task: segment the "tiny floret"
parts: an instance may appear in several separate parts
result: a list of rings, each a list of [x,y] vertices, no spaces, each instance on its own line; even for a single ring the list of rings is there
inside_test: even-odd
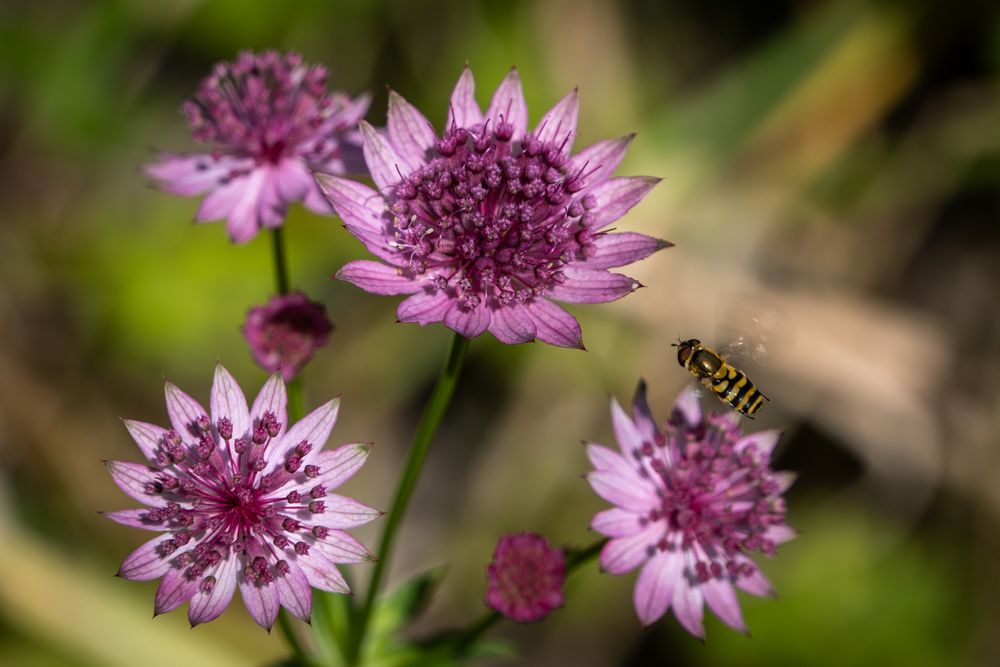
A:
[[[587,476],[592,489],[615,507],[597,513],[590,527],[609,538],[599,558],[603,571],[618,575],[641,567],[634,589],[634,605],[641,623],[651,625],[671,608],[679,623],[693,635],[704,638],[703,609],[704,603],[726,624],[740,632],[747,631],[735,589],[759,596],[773,596],[772,586],[748,555],[755,551],[772,557],[778,545],[795,537],[794,531],[786,525],[783,494],[794,480],[793,474],[773,471],[769,462],[781,434],[778,430],[742,435],[737,412],[703,415],[694,388],[683,391],[663,429],[655,422],[647,403],[644,384],[640,382],[630,415],[612,400],[612,421],[620,452],[595,444],[588,444],[588,456],[595,469]]]
[[[425,325],[439,321],[469,339],[488,331],[505,344],[539,340],[563,347],[583,347],[582,334],[576,319],[551,299],[571,303],[607,302],[626,296],[640,285],[631,278],[607,269],[628,265],[671,244],[633,232],[611,233],[607,228],[639,202],[660,179],[610,176],[625,155],[631,137],[599,142],[571,156],[578,115],[578,97],[575,90],[562,99],[529,132],[527,108],[517,71],[513,69],[498,87],[485,114],[475,100],[472,72],[466,67],[453,92],[445,131],[438,135],[423,114],[395,92],[390,91],[386,131],[378,131],[363,121],[360,125],[365,159],[378,191],[337,176],[318,174],[319,186],[348,228],[380,261],[361,260],[348,263],[336,276],[376,295],[411,295],[397,308],[397,320]]]
[[[564,605],[565,557],[563,551],[550,545],[544,537],[531,533],[501,536],[496,546],[492,561],[487,568],[487,580],[486,605],[516,622],[525,623],[540,621],[553,610]]]
[[[237,244],[252,239],[261,229],[278,227],[283,223],[289,204],[299,200],[316,213],[331,214],[329,206],[318,190],[312,172],[351,173],[364,171],[357,125],[368,109],[368,96],[352,99],[344,93],[326,91],[327,70],[323,66],[306,64],[298,53],[241,52],[234,62],[219,62],[182,108],[196,141],[209,147],[206,153],[179,155],[166,154],[144,169],[167,192],[185,196],[206,195],[194,218],[199,222],[226,219],[229,236]]]
[[[326,345],[333,327],[322,304],[308,299],[303,293],[294,293],[274,297],[266,305],[251,307],[242,330],[256,362],[267,371],[280,372],[286,382],[293,380],[317,350]],[[261,425],[259,435],[255,432],[254,439],[272,437],[277,427],[270,423]]]
[[[370,561],[370,552],[344,530],[369,522],[381,513],[347,497],[327,493],[347,480],[362,466],[371,448],[354,443],[331,450],[323,449],[337,418],[339,400],[329,401],[286,430],[286,389],[280,375],[271,376],[250,407],[235,380],[222,366],[217,366],[208,410],[169,382],[166,386],[166,400],[171,429],[129,420],[125,425],[147,460],[143,463],[112,461],[107,464],[116,485],[144,507],[105,514],[122,525],[162,533],[133,551],[123,562],[118,575],[131,580],[160,580],[154,603],[155,614],[166,613],[189,601],[188,617],[193,626],[215,619],[226,609],[237,587],[252,618],[262,627],[271,628],[281,605],[298,618],[309,621],[311,610],[311,588],[347,594],[349,588],[336,565]],[[284,464],[306,437],[313,446],[299,458],[316,472],[311,477]],[[325,502],[313,500],[312,489],[323,488]]]

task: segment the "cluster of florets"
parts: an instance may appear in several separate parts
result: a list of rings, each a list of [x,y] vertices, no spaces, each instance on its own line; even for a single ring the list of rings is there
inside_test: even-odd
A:
[[[419,276],[430,271],[443,290],[447,282],[437,271],[442,265],[458,271],[458,277],[451,280],[467,308],[475,308],[486,297],[493,294],[500,305],[527,302],[532,296],[542,296],[562,280],[562,268],[573,261],[586,259],[586,248],[593,243],[594,233],[584,216],[597,202],[593,195],[576,196],[584,184],[582,170],[570,174],[565,170],[569,157],[563,146],[526,136],[519,147],[511,144],[512,125],[501,121],[491,129],[488,122],[475,129],[453,128],[436,142],[434,159],[405,177],[393,190],[389,205],[397,246],[408,255],[410,271]]]

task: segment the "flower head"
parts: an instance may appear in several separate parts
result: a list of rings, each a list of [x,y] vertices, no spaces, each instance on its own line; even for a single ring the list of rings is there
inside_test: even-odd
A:
[[[551,546],[545,538],[533,533],[501,536],[496,546],[492,561],[487,568],[488,587],[486,594],[486,605],[517,622],[524,623],[539,621],[554,609],[561,607],[564,602],[563,587],[566,571],[564,554],[562,550]]]
[[[229,236],[237,244],[252,239],[263,228],[274,228],[282,225],[289,203],[299,200],[316,213],[331,214],[330,207],[317,189],[312,170],[340,173],[363,170],[357,125],[368,109],[368,96],[353,99],[342,93],[328,93],[326,89],[327,70],[322,66],[305,64],[299,54],[268,51],[260,54],[242,51],[234,62],[218,62],[195,94],[183,107],[195,140],[211,147],[207,153],[165,156],[144,169],[166,191],[185,196],[207,194],[194,218],[198,222],[226,219]]]
[[[123,525],[164,533],[140,546],[126,558],[117,574],[131,580],[161,579],[155,598],[155,614],[166,613],[189,601],[188,617],[193,626],[218,617],[231,600],[237,586],[254,621],[270,629],[281,606],[305,621],[311,616],[311,587],[345,594],[350,591],[336,564],[370,562],[372,555],[344,530],[369,522],[381,513],[333,491],[359,469],[370,453],[367,444],[349,444],[327,452],[323,449],[338,414],[339,400],[332,400],[287,429],[285,385],[279,375],[271,376],[249,408],[241,388],[222,366],[217,367],[208,411],[174,385],[166,383],[166,400],[171,429],[136,421],[124,422],[148,462],[108,462],[109,471],[121,490],[147,507],[105,514]]]
[[[772,472],[768,463],[781,432],[769,430],[742,436],[737,413],[702,415],[695,389],[684,390],[662,432],[653,419],[645,397],[645,384],[639,383],[631,418],[613,399],[612,419],[621,454],[596,444],[588,444],[588,455],[595,469],[587,478],[595,492],[616,507],[597,513],[591,528],[610,538],[600,556],[602,569],[616,575],[642,566],[634,591],[634,604],[640,620],[649,626],[671,607],[682,626],[695,636],[703,637],[703,602],[730,628],[746,631],[735,588],[760,596],[773,595],[772,586],[747,555],[755,551],[773,556],[776,545],[795,537],[785,522],[784,492],[794,480],[793,474]]]
[[[670,244],[637,233],[608,233],[605,229],[640,201],[659,179],[644,177],[611,178],[632,137],[600,142],[570,156],[579,111],[576,90],[557,103],[529,133],[528,114],[517,71],[513,69],[499,86],[485,115],[475,101],[473,75],[466,67],[453,91],[446,129],[440,138],[425,117],[397,93],[390,91],[387,129],[383,133],[361,122],[365,159],[379,191],[336,176],[318,175],[320,186],[349,230],[381,261],[351,261],[336,276],[377,295],[411,294],[397,309],[398,321],[427,324],[439,321],[469,339],[488,331],[504,343],[520,343],[538,339],[559,346],[582,347],[582,335],[576,319],[549,298],[577,304],[616,300],[641,286],[636,280],[606,269],[627,265]]]
[[[250,308],[243,331],[255,360],[264,369],[273,372],[280,372],[285,381],[291,381],[316,350],[325,345],[334,327],[327,317],[323,305],[310,300],[302,293],[274,296],[267,304]]]

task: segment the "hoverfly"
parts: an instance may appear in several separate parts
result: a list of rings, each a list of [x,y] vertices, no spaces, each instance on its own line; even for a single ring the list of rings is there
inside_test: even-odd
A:
[[[770,400],[755,387],[744,372],[727,362],[726,357],[701,343],[699,339],[687,339],[671,345],[678,348],[677,359],[679,364],[690,372],[704,385],[710,389],[718,398],[738,412],[752,419],[761,408],[764,402]]]

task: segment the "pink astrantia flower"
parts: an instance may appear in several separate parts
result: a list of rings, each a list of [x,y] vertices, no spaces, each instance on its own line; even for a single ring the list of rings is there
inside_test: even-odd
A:
[[[726,624],[739,631],[746,631],[735,588],[759,596],[773,596],[772,586],[746,554],[756,551],[773,556],[776,546],[794,537],[794,531],[785,524],[784,492],[794,480],[793,474],[772,472],[768,464],[781,432],[772,430],[742,436],[737,413],[702,415],[695,389],[684,390],[662,432],[652,417],[646,400],[644,383],[639,384],[631,417],[612,399],[612,422],[621,453],[592,443],[586,448],[594,468],[587,480],[598,495],[616,506],[595,515],[591,528],[610,538],[600,555],[602,570],[619,575],[642,566],[634,590],[634,604],[640,620],[648,626],[672,608],[679,623],[694,636],[703,637],[703,602]]]
[[[502,536],[496,545],[492,561],[487,568],[488,586],[485,599],[489,607],[515,621],[522,623],[536,622],[564,604],[565,558],[562,550],[551,546],[544,537],[531,533]]]
[[[473,75],[466,67],[453,92],[445,131],[440,139],[427,119],[398,94],[390,90],[387,128],[383,132],[361,122],[365,159],[378,191],[343,178],[318,174],[319,185],[347,227],[381,262],[364,260],[347,263],[336,276],[369,292],[386,295],[411,295],[398,306],[397,320],[425,325],[439,321],[469,339],[488,331],[504,343],[521,343],[538,339],[558,346],[582,347],[582,334],[575,318],[549,299],[573,303],[592,303],[616,300],[641,286],[632,278],[606,270],[630,264],[671,244],[633,232],[609,233],[607,228],[641,200],[660,179],[645,177],[610,177],[624,156],[632,136],[599,142],[571,157],[578,115],[578,97],[575,89],[546,113],[532,132],[528,132],[528,113],[517,71],[513,69],[498,87],[485,114],[475,101]]]
[[[344,594],[350,591],[336,564],[367,562],[374,557],[344,530],[369,522],[381,513],[344,496],[330,493],[359,469],[369,454],[369,445],[351,443],[332,450],[323,450],[338,413],[339,400],[331,400],[286,430],[286,387],[278,374],[269,378],[250,408],[239,385],[222,366],[217,366],[208,410],[169,382],[165,389],[170,429],[134,420],[124,423],[147,460],[144,464],[110,460],[107,467],[121,490],[147,507],[105,514],[123,525],[164,533],[140,546],[123,562],[118,575],[131,580],[161,579],[155,598],[154,613],[166,613],[189,601],[188,616],[192,626],[212,620],[222,613],[238,587],[253,620],[270,629],[282,605],[294,616],[309,621],[311,610],[311,587]]]
[[[179,155],[165,154],[160,160],[145,167],[145,173],[157,181],[165,191],[184,196],[207,194],[194,217],[199,222],[226,219],[229,236],[237,244],[252,239],[261,229],[281,226],[290,202],[301,201],[312,211],[329,215],[332,210],[317,189],[312,170],[340,173],[363,172],[357,124],[367,111],[370,100],[367,96],[352,99],[345,94],[326,92],[327,71],[322,65],[307,65],[297,53],[280,54],[270,51],[260,54],[241,52],[235,62],[219,62],[183,108],[196,141],[211,147],[206,153]]]
[[[310,300],[302,293],[274,296],[265,306],[254,306],[248,313],[243,332],[256,362],[264,369],[273,372],[280,372],[286,382],[291,381],[316,350],[325,345],[334,327],[327,317],[325,309],[322,304]]]

